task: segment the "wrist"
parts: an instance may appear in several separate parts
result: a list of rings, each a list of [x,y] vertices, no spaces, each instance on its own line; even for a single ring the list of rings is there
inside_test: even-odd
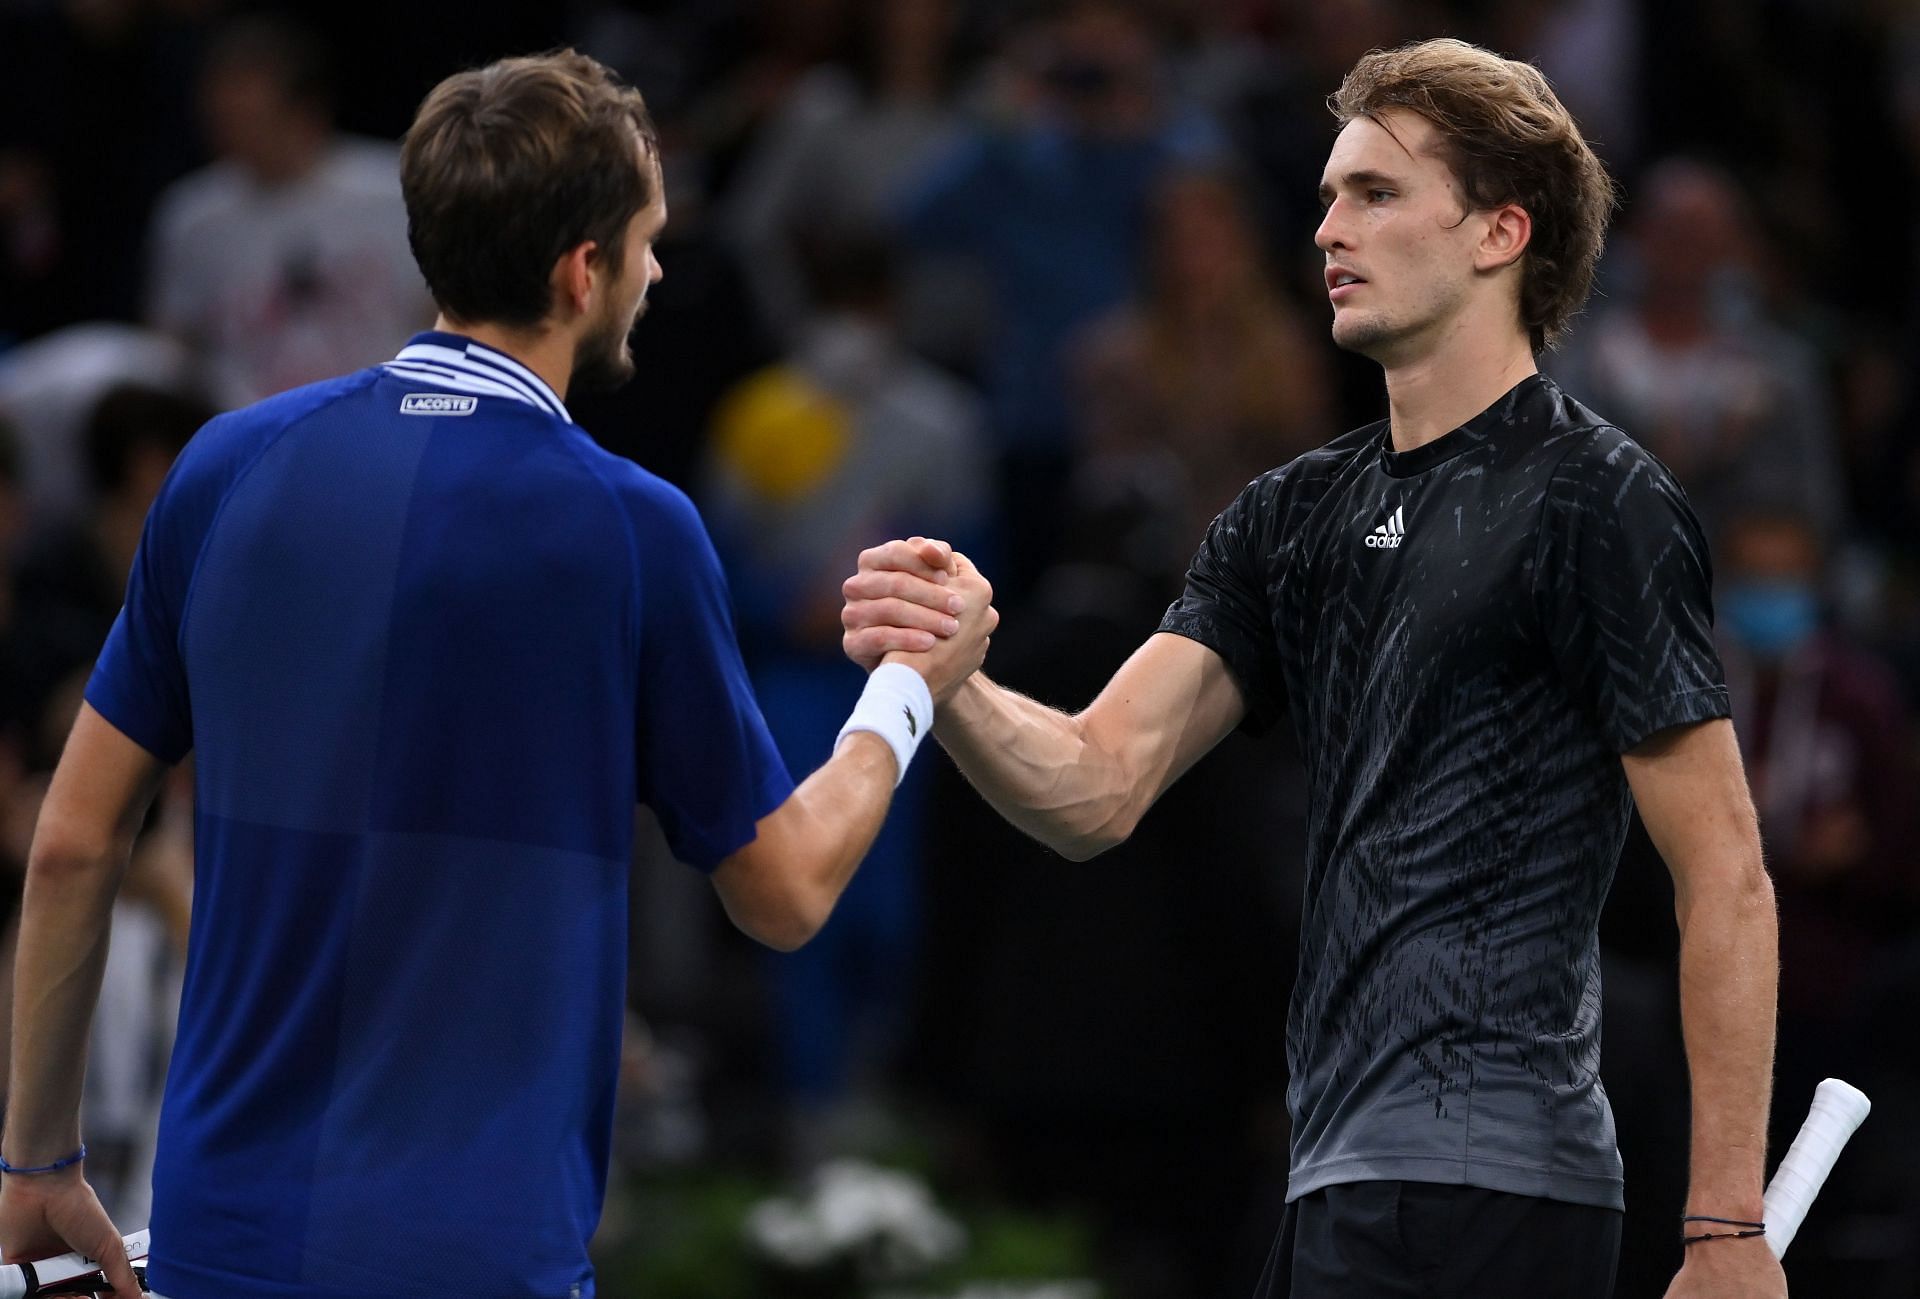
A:
[[[906,662],[884,661],[870,674],[867,686],[835,741],[836,752],[852,733],[870,733],[885,741],[895,756],[895,787],[903,780],[914,753],[933,725],[934,703],[924,677]]]
[[[993,685],[983,672],[976,670],[961,681],[941,701],[935,727],[937,733],[946,734],[956,728],[965,729],[974,724],[982,715],[987,705]]]
[[[37,1178],[55,1178],[64,1174],[80,1177],[80,1167],[88,1154],[86,1144],[76,1141],[59,1154],[46,1154],[37,1152],[30,1146],[15,1149],[11,1154],[0,1150],[0,1175],[12,1180],[31,1180]]]

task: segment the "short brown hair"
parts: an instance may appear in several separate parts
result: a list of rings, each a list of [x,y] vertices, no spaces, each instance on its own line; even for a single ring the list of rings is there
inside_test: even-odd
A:
[[[591,240],[612,274],[621,271],[625,226],[652,201],[658,169],[637,160],[637,149],[658,160],[657,134],[641,96],[598,61],[569,49],[535,56],[506,59],[446,78],[427,96],[403,142],[401,172],[411,250],[441,310],[456,319],[533,327],[548,315],[553,264],[567,251]]]
[[[1516,203],[1532,216],[1533,228],[1523,267],[1520,309],[1535,351],[1557,344],[1588,297],[1616,193],[1613,182],[1541,72],[1529,63],[1511,60],[1456,39],[1442,38],[1371,52],[1360,59],[1328,102],[1340,125],[1396,108],[1416,113],[1433,124],[1444,141],[1445,157],[1474,211]]]

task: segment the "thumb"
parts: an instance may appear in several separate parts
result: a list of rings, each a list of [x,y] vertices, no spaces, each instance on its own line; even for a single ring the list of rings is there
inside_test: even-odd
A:
[[[933,538],[915,537],[911,543],[919,555],[929,566],[946,570],[950,573],[954,572],[951,557],[955,553],[947,542]]]

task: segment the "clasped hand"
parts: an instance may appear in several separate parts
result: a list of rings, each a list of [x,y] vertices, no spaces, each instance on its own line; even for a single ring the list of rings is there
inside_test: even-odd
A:
[[[966,557],[941,540],[916,537],[888,542],[861,552],[857,572],[843,583],[843,649],[850,659],[870,672],[883,661],[904,663],[922,673],[937,704],[946,700],[982,664],[1000,615],[992,604],[992,587]]]

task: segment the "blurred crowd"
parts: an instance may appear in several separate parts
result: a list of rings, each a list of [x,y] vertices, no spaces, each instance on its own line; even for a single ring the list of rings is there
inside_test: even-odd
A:
[[[639,85],[661,126],[671,220],[630,386],[571,404],[597,439],[694,493],[729,566],[741,638],[773,732],[796,773],[821,762],[861,680],[839,654],[839,585],[863,545],[912,532],[951,538],[993,578],[1005,618],[989,669],[1045,701],[1077,708],[1156,624],[1208,519],[1255,475],[1385,412],[1377,367],[1332,349],[1314,233],[1318,177],[1334,131],[1323,100],[1366,49],[1451,33],[1540,64],[1623,186],[1598,295],[1545,370],[1673,467],[1714,539],[1719,633],[1781,907],[1783,962],[1776,1140],[1790,1136],[1819,1077],[1847,1076],[1877,1098],[1876,1112],[1796,1246],[1795,1293],[1871,1298],[1920,1292],[1920,1049],[1899,1025],[1920,993],[1920,851],[1914,848],[1920,675],[1920,171],[1920,10],[1896,0],[612,0],[248,4],[219,0],[0,0],[0,861],[12,910],[38,799],[123,586],[144,515],[175,453],[212,412],[390,357],[433,313],[408,251],[394,144],[420,95],[447,72],[501,55],[572,43]],[[798,1171],[836,1154],[921,1146],[954,1193],[1087,1215],[1115,1299],[1187,1299],[1249,1290],[1285,1193],[1284,1018],[1296,952],[1304,785],[1287,743],[1231,740],[1174,790],[1128,845],[1085,866],[1059,862],[1000,823],[937,756],[915,765],[883,837],[821,937],[796,955],[764,956],[727,930],[703,883],[645,836],[634,901],[632,1089],[619,1149],[633,1171],[728,1161]],[[1630,1215],[1620,1294],[1655,1294],[1676,1261],[1687,1119],[1666,872],[1639,835],[1624,855],[1607,921],[1605,1068],[1628,1165]],[[159,800],[121,902],[88,1094],[91,1161],[126,1226],[144,1219],[144,1167],[191,895],[191,782],[183,774]]]

